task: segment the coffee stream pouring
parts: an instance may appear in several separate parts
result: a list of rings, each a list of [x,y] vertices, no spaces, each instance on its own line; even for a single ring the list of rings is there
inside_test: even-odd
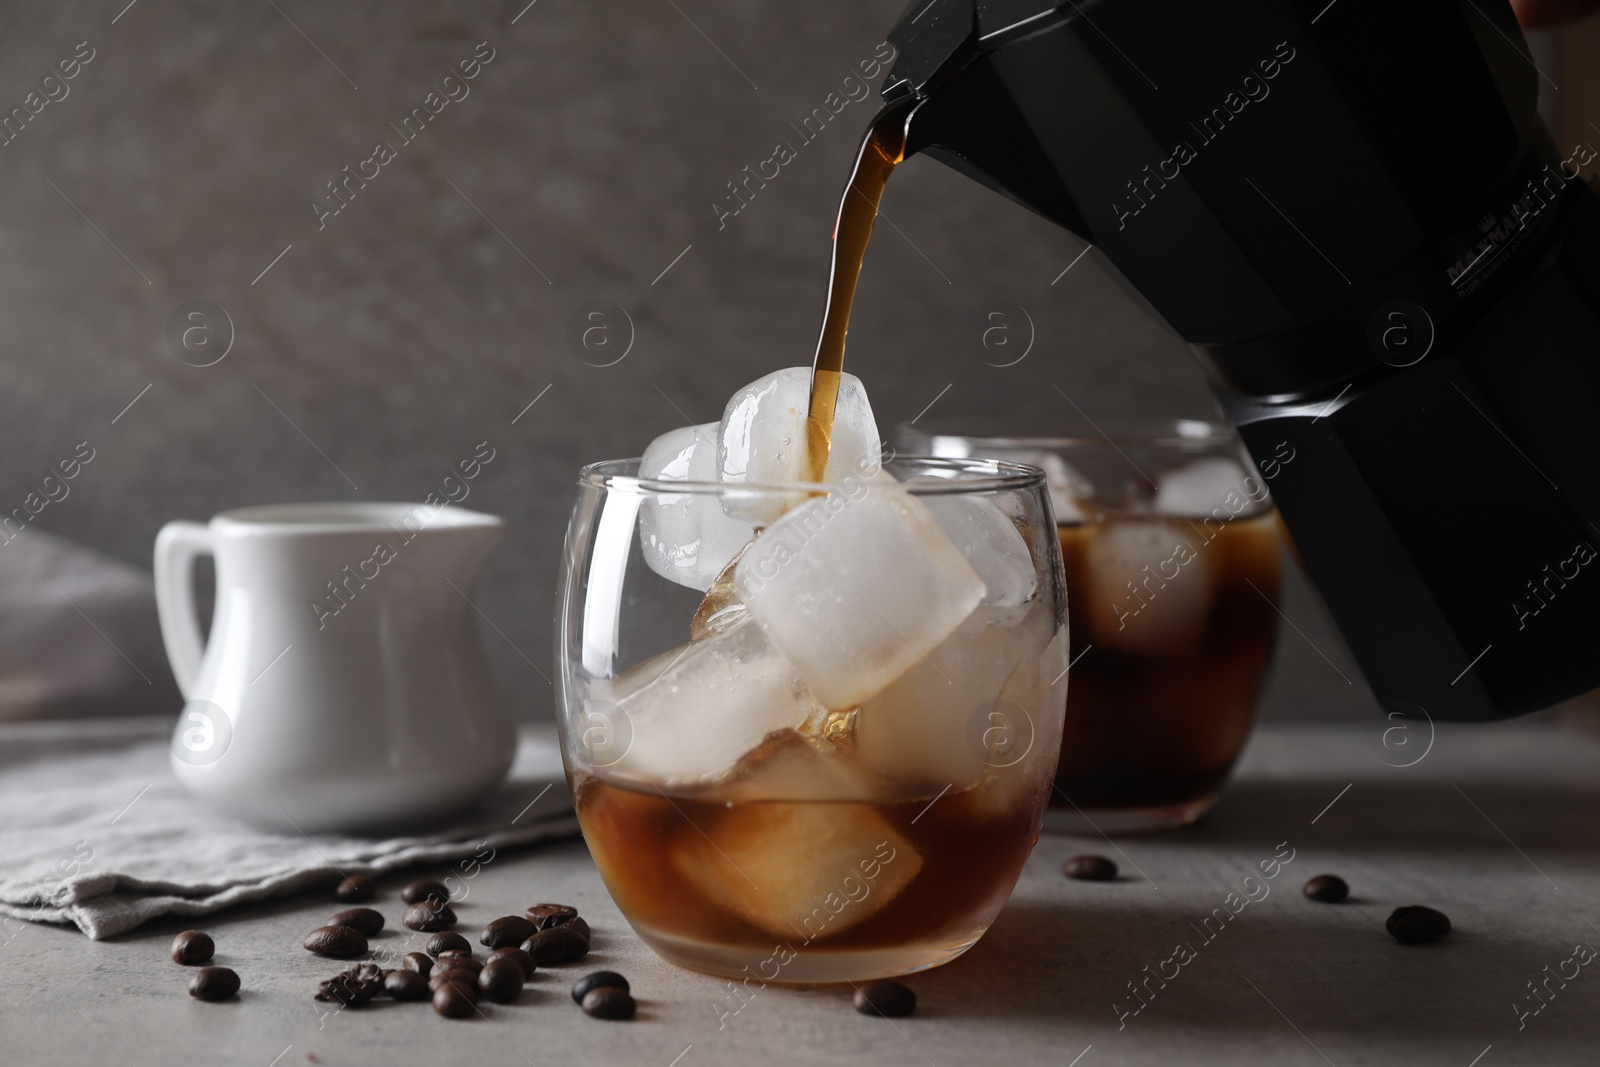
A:
[[[1576,174],[1597,153],[1589,144],[1555,145],[1535,114],[1539,79],[1507,0],[1065,0],[917,0],[889,36],[901,51],[882,94],[907,116],[905,154],[927,153],[1093,243],[1112,275],[1192,346],[1262,471],[1311,573],[1385,709],[1446,719],[1492,719],[1531,711],[1600,686],[1600,441],[1600,199]]]

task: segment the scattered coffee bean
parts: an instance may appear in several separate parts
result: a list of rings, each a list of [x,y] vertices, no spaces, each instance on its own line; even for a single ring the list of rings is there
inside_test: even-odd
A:
[[[484,927],[479,940],[482,945],[491,949],[517,946],[540,929],[533,921],[522,916],[505,916],[493,920]]]
[[[376,964],[363,963],[341,972],[332,978],[320,983],[313,999],[325,1002],[337,1002],[350,1006],[356,1006],[370,1002],[385,989],[385,974]]]
[[[581,1004],[585,996],[591,991],[598,988],[615,988],[629,993],[630,987],[626,978],[614,972],[600,971],[586,975],[574,984],[571,991],[572,998],[577,1003]]]
[[[636,1010],[636,1003],[627,991],[613,987],[599,987],[589,991],[581,1001],[582,1010],[591,1017],[609,1020],[620,1020],[632,1018]]]
[[[454,983],[468,989],[476,998],[477,990],[477,973],[463,967],[462,969],[451,969],[435,970],[427,980],[430,989],[436,990],[446,984]]]
[[[365,936],[370,937],[381,931],[384,925],[384,919],[381,913],[371,908],[354,908],[342,911],[330,917],[328,925],[350,927]]]
[[[1104,857],[1095,855],[1078,855],[1067,860],[1063,866],[1063,873],[1066,877],[1077,880],[1098,881],[1111,881],[1116,879],[1118,871],[1115,863]]]
[[[397,1001],[420,1001],[430,999],[431,993],[428,982],[420,973],[409,970],[391,970],[384,975],[384,991]]]
[[[475,976],[486,965],[483,960],[469,956],[454,956],[446,955],[439,958],[435,961],[433,973],[437,974],[449,971],[465,971]]]
[[[173,961],[180,964],[189,965],[204,963],[212,958],[215,950],[213,939],[207,934],[201,931],[189,930],[181,933],[175,937],[171,947],[170,954]]]
[[[463,950],[471,954],[471,944],[465,937],[458,933],[447,931],[433,934],[426,943],[425,950],[430,956],[437,957],[444,951],[455,950]]]
[[[1320,902],[1331,903],[1340,903],[1348,898],[1349,888],[1346,882],[1337,876],[1329,874],[1323,874],[1312,878],[1303,885],[1303,892],[1306,897]]]
[[[434,962],[432,957],[423,952],[411,952],[404,955],[402,959],[403,968],[418,974],[425,978],[430,974]]]
[[[876,1014],[888,1017],[900,1017],[912,1015],[916,1006],[916,995],[910,988],[898,982],[886,980],[879,980],[866,983],[856,988],[853,1000],[855,1009],[862,1014]]]
[[[216,966],[204,966],[194,973],[188,988],[190,995],[203,1001],[219,1001],[234,996],[240,988],[240,979],[232,969]]]
[[[476,1014],[475,994],[469,992],[468,988],[454,983],[447,983],[435,988],[432,997],[432,1003],[435,1010],[439,1015],[452,1018],[461,1018]]]
[[[567,962],[581,958],[589,952],[591,942],[579,931],[575,931],[568,924],[542,930],[525,941],[520,947],[530,955],[538,967]]]
[[[335,925],[321,927],[312,931],[304,941],[304,947],[311,952],[324,956],[340,958],[348,958],[358,956],[366,952],[368,945],[366,937],[358,931],[348,926]]]
[[[405,913],[402,922],[408,929],[424,932],[434,932],[447,930],[456,924],[456,917],[452,909],[447,905],[434,906],[426,904],[411,906]]]
[[[353,903],[364,902],[373,899],[376,893],[375,881],[369,876],[358,874],[344,878],[335,888],[334,895],[338,901]]]
[[[401,890],[401,898],[408,904],[418,904],[431,900],[441,904],[447,903],[450,898],[449,890],[441,883],[431,880],[419,880],[408,884]]]
[[[515,999],[523,986],[525,978],[522,968],[515,960],[501,959],[486,964],[478,975],[480,993],[486,999],[499,1003],[507,1003]]]
[[[1415,905],[1398,908],[1391,914],[1386,922],[1386,930],[1398,941],[1405,944],[1419,944],[1445,936],[1451,931],[1450,919],[1440,911],[1424,906]]]
[[[578,917],[577,909],[567,905],[550,903],[542,903],[531,906],[525,910],[525,915],[539,929],[546,929],[567,923]]]
[[[492,962],[498,959],[507,959],[515,961],[524,973],[524,981],[531,980],[536,970],[536,965],[530,955],[519,947],[507,947],[493,950],[487,957],[487,962]]]

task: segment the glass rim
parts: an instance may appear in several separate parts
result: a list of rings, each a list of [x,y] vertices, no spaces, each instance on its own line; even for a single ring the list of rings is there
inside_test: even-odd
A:
[[[1046,484],[1046,471],[1035,465],[976,457],[946,457],[927,455],[893,455],[884,461],[885,467],[912,461],[926,469],[949,471],[952,475],[914,483],[896,482],[897,487],[915,496],[956,495],[1041,488]],[[843,482],[716,482],[641,478],[636,474],[642,457],[599,461],[580,468],[578,484],[585,487],[659,494],[696,494],[745,496],[791,494],[796,492],[829,493],[852,491],[854,487]]]
[[[1193,418],[1114,420],[1107,424],[1110,432],[1051,434],[1044,435],[973,432],[958,427],[977,421],[969,417],[948,416],[943,419],[930,420],[929,426],[920,427],[908,422],[896,425],[897,441],[917,433],[932,444],[942,440],[972,442],[991,447],[1018,450],[1082,449],[1127,446],[1177,448],[1212,447],[1231,444],[1238,440],[1235,427],[1214,420]]]

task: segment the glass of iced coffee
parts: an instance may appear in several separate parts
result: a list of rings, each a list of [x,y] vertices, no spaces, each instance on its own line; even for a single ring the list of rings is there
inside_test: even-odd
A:
[[[1040,831],[1057,761],[1067,667],[1067,608],[1060,553],[1042,470],[984,459],[879,459],[874,437],[868,464],[821,482],[729,481],[712,470],[718,427],[713,424],[659,437],[642,459],[598,463],[583,469],[565,553],[559,618],[560,722],[567,771],[584,835],[610,893],[639,936],[669,961],[704,972],[760,982],[826,982],[893,976],[943,964],[976,943],[1005,903]]]
[[[1070,695],[1048,829],[1143,833],[1190,823],[1210,809],[1247,740],[1275,647],[1281,574],[1280,524],[1267,492],[1272,466],[1256,471],[1231,428],[1199,420],[1113,427],[1079,436],[1006,436],[980,433],[969,419],[900,428],[900,447],[953,457],[989,456],[1038,465],[1046,469],[1069,590],[1072,648]]]

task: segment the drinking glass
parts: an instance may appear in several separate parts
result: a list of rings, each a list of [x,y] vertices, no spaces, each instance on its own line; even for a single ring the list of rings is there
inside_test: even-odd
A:
[[[1266,487],[1270,466],[1257,474],[1235,433],[1226,426],[1188,419],[1106,427],[1107,433],[1076,436],[1010,436],[983,432],[970,419],[901,427],[896,440],[905,449],[952,457],[987,456],[1040,465],[1047,471],[1067,580],[1073,648],[1062,750],[1047,828],[1111,833],[1151,832],[1193,822],[1210,809],[1246,742],[1275,649],[1281,576],[1280,524]]]
[[[883,470],[830,484],[760,485],[641,479],[638,459],[603,462],[583,468],[564,553],[557,648],[563,757],[582,830],[608,891],[638,935],[665,959],[696,970],[759,982],[829,982],[899,975],[946,963],[977,942],[1005,903],[1040,832],[1060,743],[1067,648],[1065,585],[1042,470],[979,459],[894,459]],[[729,516],[765,517],[749,546],[725,538]],[[684,573],[718,574],[708,591],[657,572],[663,557]]]

